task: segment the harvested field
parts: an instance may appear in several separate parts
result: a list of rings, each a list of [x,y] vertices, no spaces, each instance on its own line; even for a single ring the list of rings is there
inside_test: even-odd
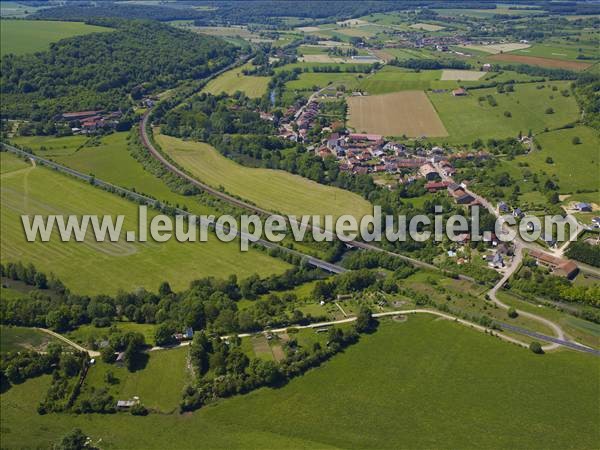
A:
[[[466,45],[462,46],[462,47],[480,51],[493,54],[497,54],[520,50],[528,48],[532,45],[528,44],[516,43],[507,43],[505,44],[477,45]]]
[[[309,33],[310,32],[316,32],[320,31],[320,28],[312,26],[306,26],[304,27],[300,27],[296,28],[296,31],[305,32]]]
[[[412,137],[429,136],[448,136],[447,132],[431,103],[423,91],[404,91],[389,94],[359,97],[352,97],[348,98],[349,112],[349,126],[354,128],[356,132],[363,132],[379,134],[386,136],[400,136],[404,134]]]
[[[539,57],[508,54],[498,54],[488,58],[491,60],[504,61],[506,62],[522,64],[527,64],[537,66],[553,68],[559,68],[578,71],[581,71],[586,69],[592,65],[592,63],[575,61],[570,61],[555,59]]]
[[[445,28],[445,27],[432,24],[424,23],[417,23],[410,25],[410,29],[411,28],[428,31],[439,31]]]
[[[483,77],[487,73],[482,71],[460,70],[442,70],[441,80],[446,81],[454,80],[469,81],[474,81],[478,80]]]
[[[273,354],[270,347],[268,342],[265,336],[261,334],[253,337],[251,339],[252,346],[254,353],[257,358],[270,361],[273,360]]]

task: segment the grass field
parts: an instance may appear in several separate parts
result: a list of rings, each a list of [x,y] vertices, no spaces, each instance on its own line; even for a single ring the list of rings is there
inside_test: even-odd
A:
[[[246,76],[241,72],[245,69],[251,68],[250,63],[242,67],[235,68],[224,73],[209,82],[202,91],[215,95],[222,93],[232,94],[238,91],[244,92],[249,98],[257,98],[266,93],[269,81],[269,77],[255,76]]]
[[[600,59],[600,53],[597,48],[574,43],[570,44],[548,43],[550,44],[536,44],[529,48],[512,52],[513,54],[526,56],[577,61],[577,57],[580,55],[584,55],[591,58]],[[579,49],[583,50],[580,53]]]
[[[349,114],[348,125],[358,132],[374,133],[386,136],[399,136],[405,134],[411,137],[429,136],[427,137],[447,136],[447,132],[431,103],[423,91],[405,91],[390,94],[348,97]]]
[[[480,45],[472,44],[461,46],[464,48],[470,49],[482,52],[493,54],[497,54],[519,50],[525,49],[530,47],[530,44],[514,43],[506,43],[504,44],[498,44]]]
[[[450,17],[450,18],[462,15],[470,17],[481,18],[490,18],[495,15],[524,15],[539,14],[540,10],[538,9],[512,9],[506,8],[484,9],[459,9],[445,8],[443,9],[434,9],[440,16],[445,17]]]
[[[36,415],[35,406],[49,378],[38,378],[15,387],[1,396],[3,411],[1,421],[4,447],[47,447],[74,426],[80,427],[96,441],[101,438],[105,448],[305,448],[473,448],[498,448],[572,449],[595,448],[599,439],[597,399],[599,395],[597,360],[591,356],[572,352],[562,352],[540,356],[450,322],[413,316],[405,323],[386,322],[376,333],[362,337],[360,342],[318,369],[311,371],[280,389],[265,389],[224,401],[190,415],[155,415],[139,418],[124,414],[113,416]],[[26,423],[28,433],[21,432]]]
[[[286,89],[291,90],[309,90],[313,91],[315,86],[321,88],[333,84],[337,86],[339,85],[343,85],[348,89],[354,89],[359,85],[360,79],[359,74],[353,73],[322,73],[308,72],[300,74],[297,80],[293,80],[286,83]]]
[[[147,243],[125,242],[124,237],[118,242],[97,242],[89,237],[85,242],[60,242],[56,231],[50,242],[27,242],[24,237],[20,214],[76,214],[125,215],[123,230],[137,230],[137,206],[114,195],[46,169],[29,167],[2,174],[1,246],[2,262],[21,260],[25,263],[33,262],[38,269],[47,273],[54,272],[73,292],[90,294],[105,293],[114,293],[119,289],[131,290],[141,286],[154,291],[163,280],[169,281],[175,289],[186,288],[191,280],[207,276],[224,277],[234,272],[242,277],[257,272],[264,275],[285,270],[289,265],[259,252],[240,252],[237,243],[224,244],[211,235],[206,243],[180,243],[173,239],[160,245],[150,238]],[[14,156],[2,152],[2,165],[11,160]]]
[[[113,31],[109,28],[90,25],[79,22],[44,21],[22,20],[2,20],[0,24],[0,55],[11,53],[19,55],[39,51],[47,50],[50,43],[69,37],[96,32]]]
[[[85,396],[87,390],[92,387],[97,388],[106,387],[115,399],[124,400],[132,399],[135,395],[139,397],[141,403],[149,409],[163,413],[169,413],[176,410],[181,399],[184,386],[189,381],[190,377],[186,362],[189,349],[188,347],[148,352],[149,357],[146,365],[141,371],[129,372],[125,367],[118,367],[98,361],[89,371],[81,395]],[[105,373],[110,370],[120,381],[116,384],[111,385],[105,382]]]
[[[91,325],[83,325],[67,333],[66,336],[70,339],[84,346],[91,342],[98,342],[107,338],[111,329],[107,328],[99,328]],[[129,332],[131,331],[143,334],[147,344],[154,345],[155,341],[155,336],[156,324],[140,324],[133,322],[114,322],[113,324],[116,328],[125,332]]]
[[[518,157],[509,163],[516,165],[527,161],[530,171],[535,172],[543,171],[550,175],[558,176],[560,193],[574,193],[578,190],[600,190],[600,136],[598,132],[588,127],[579,126],[574,128],[559,130],[541,134],[536,138],[542,150]],[[575,145],[571,142],[575,136],[581,138],[581,144]],[[600,204],[600,193],[596,192],[595,202]],[[553,164],[548,164],[545,160],[549,157],[553,159]]]
[[[49,343],[54,342],[60,343],[60,341],[45,332],[30,328],[0,325],[0,353],[9,352],[14,352],[27,350],[44,351]]]
[[[20,137],[14,138],[13,142],[23,147],[27,147],[42,157],[49,158],[74,169],[87,174],[93,174],[100,179],[147,195],[172,205],[186,206],[189,210],[197,214],[209,214],[216,213],[213,209],[195,201],[193,197],[186,196],[173,192],[166,184],[143,169],[142,165],[133,158],[127,148],[127,138],[130,133],[122,132],[112,134],[102,137],[98,145],[84,145],[88,139],[84,136],[73,136],[58,138],[43,136]]]
[[[516,85],[513,93],[498,94],[495,89],[481,89],[470,91],[468,96],[460,97],[455,97],[447,93],[430,93],[429,97],[450,135],[448,141],[453,142],[469,143],[477,139],[516,137],[521,130],[525,135],[530,128],[535,133],[541,132],[545,127],[551,128],[558,127],[577,120],[579,112],[575,99],[571,96],[566,98],[561,94],[561,90],[569,89],[569,82],[555,82],[546,84],[543,89],[537,89],[539,84],[524,84]],[[486,99],[486,95],[492,95],[497,102],[497,106],[492,107]],[[544,114],[548,107],[553,108],[554,114]],[[547,86],[555,86],[559,89],[555,92]],[[503,114],[507,111],[513,116],[508,118]],[[484,101],[479,101],[480,97],[484,97]]]
[[[522,64],[553,68],[559,68],[577,71],[585,70],[594,64],[589,62],[574,61],[532,56],[527,56],[519,54],[509,53],[504,53],[502,54],[498,54],[488,57],[489,62],[499,61],[511,63]]]
[[[372,211],[369,203],[357,195],[341,189],[322,185],[302,177],[278,170],[244,167],[224,157],[208,144],[183,140],[163,135],[157,135],[156,138],[162,149],[179,164],[200,180],[214,187],[221,186],[228,192],[248,200],[261,207],[271,211],[289,214],[330,214],[336,217],[343,214],[353,214],[358,217],[371,213]]]

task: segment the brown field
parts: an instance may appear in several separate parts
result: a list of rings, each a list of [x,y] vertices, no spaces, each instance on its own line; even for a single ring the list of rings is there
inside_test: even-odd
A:
[[[348,98],[349,112],[348,125],[357,132],[362,132],[392,136],[400,136],[404,134],[411,137],[421,137],[448,136],[447,132],[437,113],[426,95],[423,91],[404,91],[389,94]]]
[[[438,31],[444,29],[445,27],[432,24],[424,23],[416,23],[409,26],[412,28],[428,31]]]
[[[522,64],[526,64],[544,67],[555,68],[559,68],[578,71],[584,70],[591,66],[591,63],[575,61],[570,61],[539,57],[508,54],[498,54],[489,57],[488,59]]]
[[[530,47],[530,44],[516,43],[506,43],[502,44],[494,44],[482,45],[472,44],[460,46],[462,47],[476,50],[481,51],[488,53],[495,54],[499,54],[504,52],[508,52],[525,49]]]
[[[394,59],[394,57],[392,54],[388,53],[384,50],[372,50],[373,54],[375,54],[375,55],[386,63]]]

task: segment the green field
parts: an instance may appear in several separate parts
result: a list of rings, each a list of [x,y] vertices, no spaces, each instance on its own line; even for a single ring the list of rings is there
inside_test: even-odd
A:
[[[540,9],[512,9],[506,8],[484,9],[459,9],[445,8],[443,9],[434,9],[434,11],[443,17],[454,17],[462,15],[477,18],[490,18],[496,15],[523,15],[540,14]]]
[[[66,336],[73,341],[85,347],[91,342],[98,342],[108,338],[110,332],[110,328],[100,328],[89,324],[87,325],[82,325],[75,329],[66,333]],[[153,345],[155,341],[155,334],[156,324],[141,324],[133,322],[115,322],[111,325],[124,332],[136,332],[144,335],[145,341],[148,345]]]
[[[550,128],[559,127],[578,120],[578,107],[573,96],[565,97],[559,91],[569,89],[569,82],[555,82],[546,84],[543,89],[537,89],[538,83],[515,85],[514,92],[510,93],[498,94],[495,89],[479,89],[470,91],[468,96],[455,97],[447,93],[428,93],[429,97],[449,133],[448,142],[470,143],[477,139],[516,137],[521,130],[525,135],[530,128],[534,133],[538,133],[546,127]],[[492,95],[498,103],[496,107],[491,106],[486,99],[480,102],[478,98]],[[545,112],[550,106],[555,111],[552,115]],[[512,117],[505,117],[505,111],[511,112]],[[558,90],[554,91],[547,86],[557,86]]]
[[[224,157],[208,144],[183,140],[160,134],[155,137],[163,151],[200,180],[214,187],[222,187],[229,193],[246,199],[261,207],[271,211],[287,214],[315,214],[339,216],[345,214],[352,214],[359,218],[372,212],[370,204],[356,194],[337,188],[322,185],[302,177],[278,170],[244,167]]]
[[[345,86],[348,90],[352,90],[358,86],[360,80],[364,75],[353,73],[323,73],[308,72],[300,74],[298,79],[290,81],[286,83],[286,89],[291,90],[306,90],[315,91],[314,87],[322,88],[332,84],[336,86]]]
[[[152,197],[172,205],[186,206],[189,210],[197,214],[209,214],[216,213],[213,209],[194,200],[194,198],[173,192],[166,184],[145,170],[142,165],[133,158],[127,148],[129,132],[119,132],[102,137],[98,145],[86,144],[88,138],[84,136],[72,136],[59,138],[44,136],[18,137],[12,140],[15,144],[32,150],[40,156],[51,159],[86,174],[92,174],[102,180]]]
[[[41,21],[27,20],[2,20],[0,25],[0,55],[12,53],[17,55],[47,50],[50,43],[58,41],[62,39],[74,36],[96,32],[113,31],[109,28],[90,25],[80,22]]]
[[[99,361],[89,371],[82,392],[82,396],[86,396],[86,390],[92,387],[97,388],[105,387],[117,400],[128,400],[136,396],[140,397],[140,402],[149,409],[166,413],[172,412],[176,410],[182,397],[182,392],[185,384],[189,381],[190,375],[186,365],[188,346],[176,349],[153,351],[148,353],[149,357],[146,365],[141,371],[129,372],[126,368],[108,364]],[[119,379],[118,383],[112,385],[105,382],[105,374],[109,370]]]
[[[559,130],[541,134],[536,138],[543,150],[531,152],[527,155],[520,156],[508,163],[516,165],[525,162],[529,164],[529,169],[533,172],[543,171],[550,175],[558,175],[559,193],[574,193],[578,190],[600,190],[600,136],[598,132],[588,127],[579,126],[574,128]],[[576,136],[581,139],[581,144],[574,145],[571,140]],[[600,204],[600,193],[596,192],[595,202]],[[553,164],[545,162],[548,157],[552,158]]]
[[[207,276],[223,277],[236,272],[241,278],[256,272],[265,275],[285,270],[289,265],[259,252],[240,252],[237,242],[226,244],[218,241],[215,236],[210,235],[208,241],[203,243],[196,242],[180,243],[173,239],[160,245],[149,238],[148,242],[124,242],[124,231],[119,242],[97,242],[90,237],[91,229],[85,242],[61,242],[56,231],[50,242],[30,242],[25,241],[20,214],[76,214],[125,215],[123,230],[137,230],[137,206],[119,197],[65,176],[43,168],[26,167],[2,174],[1,246],[2,262],[21,260],[25,263],[33,262],[38,269],[47,273],[53,272],[70,288],[79,293],[114,293],[119,289],[131,290],[141,286],[154,291],[163,280],[169,281],[175,289],[184,289],[192,280]],[[2,152],[2,165],[15,165],[14,156]]]
[[[244,66],[230,70],[222,74],[209,82],[202,91],[215,95],[223,93],[232,94],[238,91],[244,92],[249,98],[256,98],[260,97],[266,93],[270,78],[262,76],[246,76],[241,72],[245,68],[252,68],[251,63]]]
[[[510,52],[508,53],[519,55],[541,57],[554,59],[571,60],[577,61],[590,62],[588,59],[578,61],[577,56],[581,55],[596,60],[600,59],[600,53],[598,49],[591,46],[578,43],[567,44],[553,43],[547,44],[536,44],[529,48]],[[579,49],[583,50],[579,53]]]
[[[36,329],[30,328],[0,325],[0,353],[9,352],[14,352],[27,350],[44,351],[47,345],[52,342],[60,343],[61,341],[42,331]]]
[[[376,333],[362,337],[360,342],[325,364],[279,389],[265,389],[224,401],[189,415],[153,415],[140,419],[124,414],[108,416],[80,416],[59,414],[37,415],[34,410],[49,381],[46,377],[32,380],[11,389],[1,397],[3,408],[1,422],[4,447],[47,447],[74,426],[80,427],[95,441],[101,438],[104,448],[399,448],[505,448],[574,449],[595,448],[600,438],[598,400],[598,361],[593,356],[566,351],[540,356],[450,322],[412,316],[404,323],[386,322]],[[157,381],[150,385],[157,387],[163,384]],[[26,423],[27,433],[21,431]],[[180,366],[171,369],[178,373]]]

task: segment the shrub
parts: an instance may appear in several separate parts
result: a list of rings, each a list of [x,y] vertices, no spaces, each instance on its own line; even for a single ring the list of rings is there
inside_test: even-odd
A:
[[[533,353],[538,354],[543,354],[544,352],[540,343],[536,341],[534,341],[530,343],[529,348]]]
[[[576,136],[572,138],[572,143],[573,145],[577,145],[581,144],[581,140],[580,137]]]
[[[514,318],[518,317],[518,313],[517,313],[516,309],[511,307],[512,308],[509,308],[507,313],[509,318]]]
[[[552,107],[550,107],[546,109],[545,114],[554,114],[555,111],[554,110]]]

